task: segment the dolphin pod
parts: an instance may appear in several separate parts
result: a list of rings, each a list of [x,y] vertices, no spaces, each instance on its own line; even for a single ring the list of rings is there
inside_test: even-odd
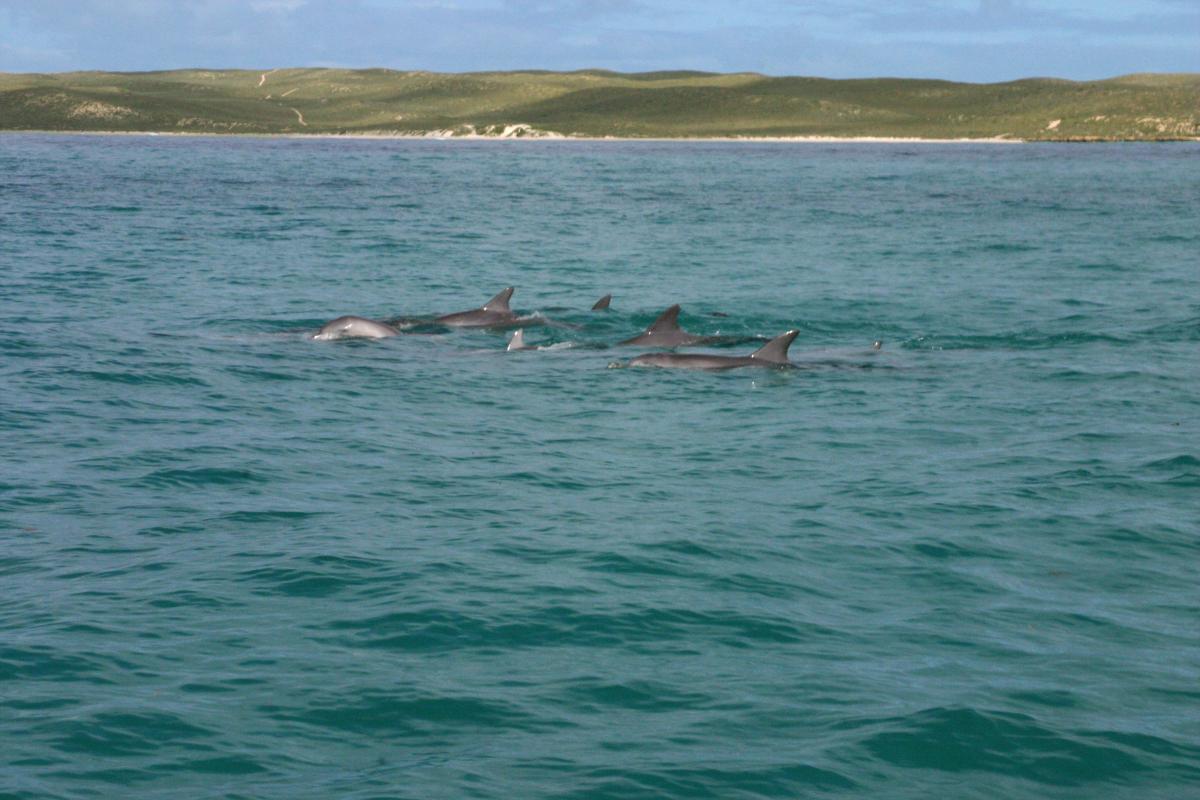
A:
[[[748,355],[686,354],[671,352],[644,353],[631,359],[627,366],[706,370],[725,370],[744,367],[779,368],[797,366],[789,360],[788,350],[800,331],[791,328]],[[523,326],[548,323],[540,316],[522,316],[511,310],[510,301],[515,291],[514,287],[507,287],[480,307],[423,319],[434,324],[456,328],[494,329],[517,328],[508,341],[506,351],[546,349],[526,344]],[[689,333],[681,328],[678,321],[681,307],[675,304],[663,311],[642,333],[618,343],[623,346],[670,349],[722,342],[723,337]],[[399,329],[388,324],[357,316],[342,316],[323,325],[311,339],[321,341],[349,338],[381,339],[399,335]],[[608,310],[612,295],[608,293],[593,305],[591,311]],[[881,349],[882,341],[878,340],[872,344],[871,354]],[[814,364],[819,362],[809,359],[802,363]],[[616,362],[609,366],[625,366]]]

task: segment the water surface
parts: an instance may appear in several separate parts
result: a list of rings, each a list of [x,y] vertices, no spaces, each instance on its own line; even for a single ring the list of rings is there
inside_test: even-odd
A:
[[[3,135],[0,149],[0,777],[4,798],[410,798],[1185,797],[1200,783],[1200,537],[1200,218],[1200,147],[1193,145],[939,145],[340,141]],[[798,370],[701,373],[606,368],[635,354],[613,346],[678,301],[685,329],[741,339],[721,352],[745,354],[762,338],[796,326]],[[528,330],[528,341],[560,348],[507,355],[497,333],[427,330],[380,342],[311,343],[305,334],[342,313],[392,318],[476,307],[505,285],[518,286],[514,306],[560,324]],[[586,310],[607,291],[615,295],[609,313]]]

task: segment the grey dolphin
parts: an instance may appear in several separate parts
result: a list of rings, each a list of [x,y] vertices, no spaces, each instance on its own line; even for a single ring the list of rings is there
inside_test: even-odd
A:
[[[650,353],[637,356],[630,361],[629,366],[714,370],[721,370],[742,367],[760,367],[775,368],[792,366],[787,357],[788,349],[798,334],[798,330],[792,329],[775,338],[748,356],[728,356],[705,354]]]
[[[569,341],[563,341],[551,344],[527,344],[524,335],[524,329],[517,329],[510,338],[505,352],[528,351],[554,351],[572,348],[575,345]]]
[[[506,348],[506,352],[530,350],[536,350],[538,347],[527,345],[524,338],[524,329],[517,329],[510,338]]]
[[[611,293],[600,298],[591,308],[592,311],[607,310],[609,309],[612,297]]]
[[[437,317],[433,322],[452,327],[469,327],[488,328],[511,327],[537,321],[533,317],[520,317],[510,309],[509,302],[515,290],[513,287],[507,287],[478,309],[453,313]]]
[[[681,329],[678,323],[678,318],[681,308],[677,303],[667,309],[642,333],[618,344],[623,345],[666,347],[675,347],[702,344],[714,341],[713,337],[691,334]]]
[[[312,338],[317,341],[325,341],[346,338],[370,338],[374,339],[391,337],[400,334],[397,329],[389,325],[357,316],[347,315],[333,320],[323,325],[317,333]]]

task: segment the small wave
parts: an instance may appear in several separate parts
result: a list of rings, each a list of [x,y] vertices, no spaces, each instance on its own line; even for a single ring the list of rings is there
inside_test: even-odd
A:
[[[232,366],[225,369],[228,374],[236,375],[240,377],[258,380],[277,382],[284,382],[306,380],[301,375],[283,373],[250,366]]]
[[[84,680],[94,683],[112,683],[101,675],[111,667],[104,658],[61,652],[48,646],[32,645],[27,647],[0,647],[0,680],[6,681],[21,680],[47,681],[51,682]]]
[[[1054,332],[1016,332],[985,335],[924,335],[900,344],[904,348],[927,350],[992,350],[997,349],[1020,350],[1033,350],[1098,343],[1127,344],[1129,339],[1116,335],[1084,331]]]
[[[1200,778],[1200,750],[1179,745],[1158,737],[1106,731],[1083,732],[1055,730],[1024,714],[963,708],[938,707],[882,722],[885,731],[871,734],[860,745],[880,761],[899,767],[957,773],[968,772],[989,772],[1009,776],[1018,776],[1046,785],[1079,786],[1103,782],[1128,782],[1149,774],[1176,773],[1178,777]]]
[[[362,578],[336,575],[301,569],[285,568],[262,568],[242,573],[237,580],[263,584],[264,588],[250,590],[255,594],[280,594],[297,597],[327,597],[338,593],[349,586],[358,584]]]
[[[979,248],[987,252],[1012,253],[1031,252],[1038,249],[1036,245],[1031,245],[1019,242],[998,242],[985,245]]]
[[[1159,473],[1174,473],[1162,481],[1162,485],[1183,488],[1200,487],[1200,459],[1189,454],[1185,454],[1173,457],[1155,460],[1144,464],[1143,468]]]
[[[631,681],[627,683],[608,683],[593,681],[587,681],[575,684],[557,693],[554,698],[556,703],[561,702],[573,707],[586,706],[591,711],[607,708],[618,708],[649,712],[666,712],[689,709],[704,709],[716,701],[713,696],[702,692],[681,690],[668,684],[654,681]]]
[[[280,594],[298,597],[322,597],[334,595],[348,588],[355,588],[367,593],[379,579],[386,579],[390,585],[390,575],[386,572],[388,565],[384,562],[353,556],[322,555],[301,559],[293,559],[285,565],[262,567],[242,572],[237,575],[237,581],[252,584],[251,592],[260,595]]]
[[[648,575],[682,577],[690,576],[693,571],[681,566],[677,568],[662,560],[657,559],[634,558],[615,552],[593,553],[582,568],[586,570],[611,573],[622,575]]]
[[[574,790],[556,796],[568,800],[623,800],[627,798],[653,798],[672,797],[705,798],[746,797],[807,797],[814,791],[831,791],[853,789],[859,786],[852,778],[835,771],[807,764],[792,763],[754,768],[743,763],[720,764],[706,767],[669,767],[653,770],[605,767],[583,772],[573,778]]]
[[[135,385],[201,386],[208,386],[205,381],[184,375],[168,373],[100,371],[92,370],[68,370],[63,373],[105,382]]]
[[[329,628],[358,634],[343,640],[346,646],[395,650],[430,651],[451,648],[505,648],[572,645],[598,647],[679,641],[688,642],[711,640],[736,648],[748,648],[761,644],[805,642],[835,634],[832,630],[815,624],[763,614],[755,615],[725,611],[702,612],[690,609],[640,609],[622,613],[586,612],[563,606],[550,606],[533,615],[516,618],[485,619],[440,609],[405,612],[333,624]]]
[[[191,590],[180,589],[158,595],[146,601],[149,606],[161,609],[179,608],[190,609],[209,609],[213,610],[237,606],[237,603],[220,599]]]
[[[463,696],[413,696],[377,691],[357,692],[352,699],[329,699],[299,710],[269,705],[260,707],[259,711],[276,718],[325,729],[372,736],[383,735],[404,738],[419,738],[429,743],[457,733],[486,730],[494,734],[506,730],[527,731],[564,726],[551,726],[508,703]]]
[[[46,726],[46,732],[58,751],[73,753],[85,753],[91,756],[109,756],[114,757],[147,754],[159,751],[164,745],[177,744],[212,738],[212,732],[188,722],[178,715],[162,712],[122,712],[106,711],[84,717],[59,720]]]
[[[1188,454],[1178,455],[1178,456],[1151,461],[1142,466],[1149,469],[1163,470],[1192,469],[1200,467],[1200,458]]]
[[[1038,379],[1047,381],[1080,382],[1105,381],[1109,382],[1122,380],[1135,381],[1144,381],[1155,377],[1139,370],[1125,370],[1104,372],[1091,370],[1066,368],[1043,373]]]
[[[192,469],[175,469],[157,470],[141,477],[133,484],[148,487],[225,486],[252,483],[267,483],[268,478],[246,469],[228,468],[196,468]]]
[[[915,542],[911,548],[920,555],[937,560],[989,557],[994,558],[996,553],[989,551],[983,551],[968,548],[950,541],[926,541]]]
[[[1200,341],[1200,316],[1192,318],[1168,322],[1138,331],[1138,335],[1144,338],[1156,341],[1178,341],[1183,342]]]
[[[288,510],[260,510],[256,511],[236,511],[225,514],[220,519],[239,524],[269,524],[279,522],[295,522],[322,516],[326,512],[312,512]]]
[[[591,488],[591,484],[583,481],[573,480],[561,475],[554,475],[542,472],[522,471],[524,472],[511,472],[496,479],[502,482],[516,482],[529,484],[543,489],[547,488],[566,491],[584,491]]]
[[[184,759],[177,762],[174,766],[183,771],[217,775],[246,775],[267,772],[268,768],[260,762],[244,754],[239,754],[196,759]]]

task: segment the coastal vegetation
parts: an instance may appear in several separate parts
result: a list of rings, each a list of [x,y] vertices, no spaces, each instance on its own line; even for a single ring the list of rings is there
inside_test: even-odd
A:
[[[0,74],[0,130],[167,132],[202,134],[335,134],[526,137],[549,136],[624,137],[824,137],[989,138],[1036,140],[1163,140],[1200,138],[1200,74],[1140,74],[1087,82],[1035,78],[988,85],[912,79],[831,79],[691,72],[617,73],[603,70],[442,73],[364,69],[297,68],[268,70],[185,70],[133,73]]]

